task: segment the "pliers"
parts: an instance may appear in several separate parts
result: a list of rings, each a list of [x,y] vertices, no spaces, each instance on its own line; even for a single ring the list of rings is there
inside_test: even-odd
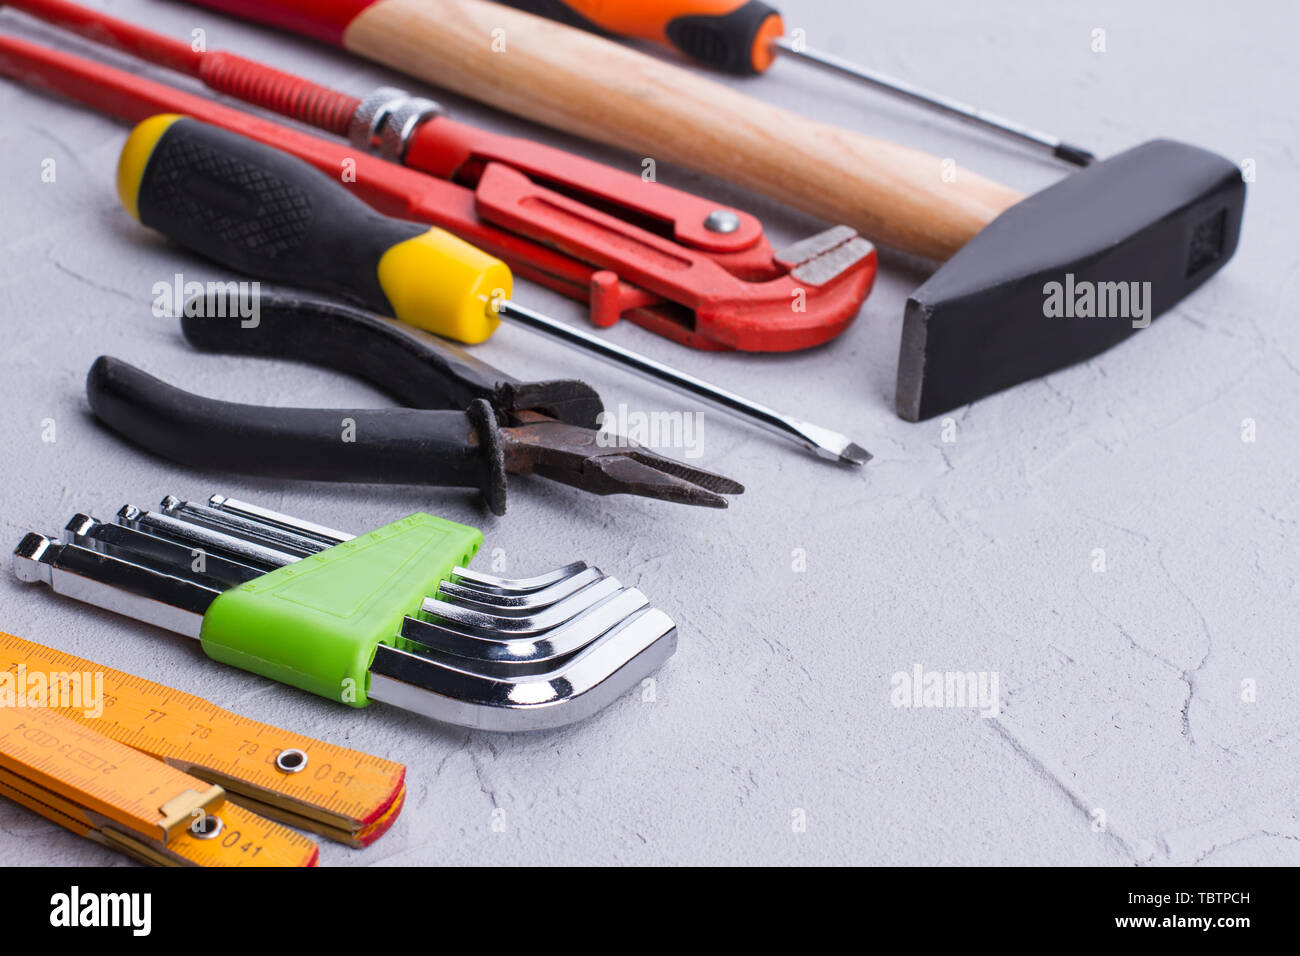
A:
[[[576,380],[523,383],[443,340],[334,300],[263,290],[258,298],[256,321],[246,320],[236,301],[216,294],[189,300],[182,311],[181,330],[188,342],[199,350],[301,360],[358,376],[392,395],[407,408],[355,409],[278,408],[234,403],[199,396],[174,387],[111,355],[98,357],[87,376],[87,395],[93,414],[122,437],[155,454],[188,466],[272,478],[414,484],[479,489],[493,514],[505,514],[507,474],[536,474],[599,495],[632,494],[692,505],[726,508],[724,495],[741,493],[744,487],[733,480],[648,451],[622,436],[598,431],[603,405],[593,388]]]

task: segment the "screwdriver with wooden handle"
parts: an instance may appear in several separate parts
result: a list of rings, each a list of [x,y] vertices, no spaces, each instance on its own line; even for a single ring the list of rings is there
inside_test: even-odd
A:
[[[484,0],[195,0],[205,6],[314,37],[518,116],[664,163],[676,163],[763,193],[829,222],[844,223],[878,244],[931,259],[946,260],[1010,207],[1024,198],[1022,193],[919,150],[823,123],[754,98],[708,77],[583,30]]]
[[[1077,166],[1087,166],[1097,159],[1091,152],[1065,142],[1052,135],[882,73],[807,46],[787,36],[781,13],[760,0],[622,0],[614,4],[604,0],[495,0],[509,6],[584,29],[653,42],[678,51],[699,62],[736,75],[764,74],[779,56],[789,56],[955,118],[994,131],[1050,153],[1057,158]]]
[[[161,114],[141,122],[129,136],[118,163],[117,184],[120,200],[134,218],[184,246],[258,280],[281,283],[342,297],[374,311],[460,342],[479,343],[491,336],[502,317],[546,334],[660,384],[685,393],[805,447],[821,458],[862,466],[872,456],[843,435],[778,412],[511,301],[513,278],[506,264],[442,229],[380,214],[323,173],[298,158],[232,132],[174,114]]]

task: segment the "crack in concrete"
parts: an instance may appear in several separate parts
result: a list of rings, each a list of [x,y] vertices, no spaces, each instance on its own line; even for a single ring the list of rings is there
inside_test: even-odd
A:
[[[472,746],[466,750],[470,760],[480,792],[486,796],[494,809],[499,809],[501,805],[494,788],[490,786],[486,778],[483,762]]]
[[[57,270],[70,277],[95,289],[127,300],[136,303],[140,301],[138,297],[124,291],[105,285],[96,282],[68,267],[52,257],[47,257]]]
[[[1212,844],[1209,848],[1195,858],[1192,862],[1193,866],[1200,865],[1205,859],[1221,850],[1242,844],[1261,837],[1281,839],[1300,842],[1300,836],[1273,830],[1260,830],[1222,843]]]
[[[1190,671],[1183,669],[1180,674],[1180,679],[1186,683],[1188,691],[1180,712],[1182,725],[1181,730],[1183,736],[1191,747],[1196,747],[1196,741],[1191,727],[1190,710],[1196,692],[1197,678],[1210,659],[1213,648],[1213,640],[1210,627],[1204,613],[1188,593],[1178,583],[1165,562],[1165,551],[1161,547],[1157,552],[1157,562],[1172,587],[1192,609],[1198,618],[1205,641],[1205,652],[1196,667]]]
[[[1051,768],[1045,759],[1035,753],[1017,737],[1003,717],[993,717],[985,721],[1009,744],[1016,755],[1024,759],[1041,779],[1056,789],[1083,815],[1089,826],[1093,825],[1095,808],[1085,796],[1066,781],[1066,772],[1063,767]],[[1120,849],[1125,856],[1134,863],[1142,863],[1149,859],[1149,854],[1144,854],[1134,843],[1117,832],[1108,824],[1099,831]]]

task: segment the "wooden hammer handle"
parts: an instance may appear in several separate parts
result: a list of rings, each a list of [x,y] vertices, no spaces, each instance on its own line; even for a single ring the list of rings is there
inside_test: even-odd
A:
[[[543,124],[744,185],[832,222],[845,223],[881,244],[932,259],[948,258],[1022,194],[963,169],[945,168],[943,161],[926,153],[817,122],[760,101],[684,69],[588,33],[483,0],[380,0],[365,6],[346,26],[342,40],[348,49],[429,82]]]

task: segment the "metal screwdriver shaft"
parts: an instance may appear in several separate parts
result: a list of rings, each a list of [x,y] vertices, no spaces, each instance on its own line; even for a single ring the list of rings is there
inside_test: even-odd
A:
[[[801,445],[821,458],[861,466],[871,459],[871,454],[841,434],[788,416],[647,357],[608,342],[588,333],[508,300],[496,300],[493,307],[499,316],[566,342],[655,383],[683,392],[727,413],[749,420],[769,432]]]
[[[1094,154],[1047,134],[945,96],[939,95],[824,52],[811,50],[788,39],[780,13],[762,0],[624,0],[616,5],[605,0],[497,0],[508,5],[581,28],[641,39],[667,46],[718,69],[742,76],[765,72],[783,54],[976,125],[1001,133],[1046,151],[1062,161],[1085,167],[1095,161]]]
[[[1064,142],[1059,138],[948,97],[921,89],[900,79],[880,73],[825,52],[798,47],[787,38],[778,38],[772,42],[773,50],[839,75],[848,77],[883,91],[969,123],[993,130],[1049,152],[1058,159],[1080,166],[1090,165],[1097,158],[1091,152]]]

